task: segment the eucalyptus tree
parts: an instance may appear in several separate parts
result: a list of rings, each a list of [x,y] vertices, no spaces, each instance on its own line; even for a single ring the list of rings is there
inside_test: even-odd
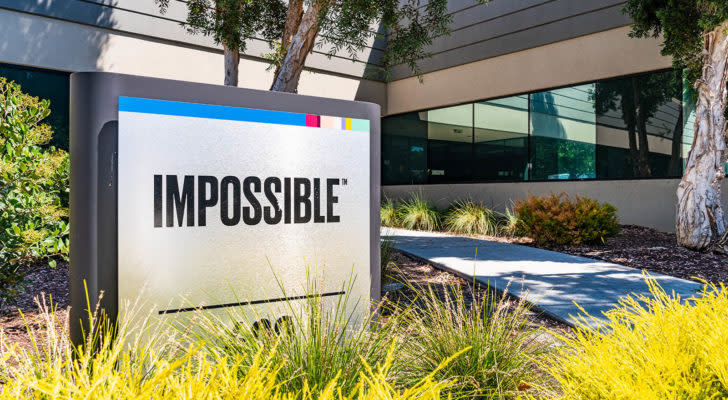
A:
[[[664,44],[661,54],[671,56],[677,68],[685,68],[687,81],[693,83],[697,93],[696,119],[693,143],[677,194],[678,202],[677,206],[676,229],[678,242],[686,247],[698,250],[712,249],[722,251],[728,250],[725,218],[721,202],[721,184],[728,155],[726,151],[726,103],[728,75],[728,0],[627,0],[624,10],[634,21],[631,35],[635,37],[662,37]]]
[[[405,63],[415,75],[420,75],[417,61],[427,56],[426,47],[431,44],[435,37],[448,34],[451,17],[447,12],[447,0],[288,0],[186,0],[187,16],[185,25],[189,33],[209,36],[224,48],[225,62],[225,85],[237,85],[240,53],[246,51],[246,39],[256,36],[268,41],[273,51],[266,56],[276,68],[271,88],[275,91],[296,92],[307,57],[318,46],[325,48],[328,56],[345,53],[354,60],[374,37],[386,35],[386,49],[382,58],[385,67]],[[172,0],[154,0],[164,13]],[[482,3],[489,0],[477,0]]]

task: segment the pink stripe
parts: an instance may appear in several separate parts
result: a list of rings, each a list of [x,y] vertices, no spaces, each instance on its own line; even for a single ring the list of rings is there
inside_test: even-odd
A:
[[[320,127],[320,116],[318,115],[307,114],[306,117],[306,126],[311,127]]]

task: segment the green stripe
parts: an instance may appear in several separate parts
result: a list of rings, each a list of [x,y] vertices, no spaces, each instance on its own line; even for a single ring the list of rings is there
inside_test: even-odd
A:
[[[352,119],[351,128],[352,126],[351,130],[356,131],[365,132],[369,132],[370,130],[370,121],[365,119]]]

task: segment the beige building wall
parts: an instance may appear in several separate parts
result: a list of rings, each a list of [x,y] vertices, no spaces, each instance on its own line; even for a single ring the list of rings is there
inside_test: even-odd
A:
[[[115,32],[102,28],[6,10],[0,8],[0,36],[13,39],[0,41],[0,62],[65,71],[104,71],[214,84],[223,84],[223,56],[221,51],[197,46],[190,46]],[[298,92],[303,94],[341,99],[368,101],[385,105],[385,83],[342,75],[322,72],[303,71]],[[244,57],[240,63],[239,87],[268,90],[272,82],[273,71],[266,70],[268,62]]]
[[[656,39],[634,39],[628,37],[630,27],[622,27],[428,73],[423,76],[424,82],[420,83],[416,77],[408,78],[387,83],[387,115],[510,95],[672,67],[671,58],[660,56],[660,41]],[[440,207],[444,208],[459,200],[473,199],[502,212],[515,201],[529,196],[563,192],[572,195],[582,195],[613,204],[617,209],[621,223],[646,226],[669,232],[674,232],[676,192],[679,179],[650,179],[642,180],[578,181],[411,185],[383,186],[383,195],[394,200],[408,198],[413,193],[421,193]],[[651,143],[651,147],[660,148],[660,143]],[[669,155],[669,148],[662,151]]]
[[[474,199],[489,207],[502,212],[516,200],[524,199],[531,195],[544,195],[563,192],[572,195],[587,196],[613,205],[617,208],[620,223],[651,227],[666,232],[674,232],[675,211],[677,199],[676,194],[679,179],[651,179],[641,180],[542,182],[430,185],[407,185],[383,186],[382,195],[394,200],[407,199],[414,193],[420,193],[439,207],[444,208],[459,200]],[[725,183],[722,190],[724,203],[728,200],[727,186]]]
[[[422,83],[415,77],[389,82],[387,86],[387,102],[384,114],[388,115],[522,93],[539,90],[671,67],[671,58],[660,56],[660,41],[656,39],[634,39],[627,36],[631,28],[627,26],[580,37],[424,74]]]

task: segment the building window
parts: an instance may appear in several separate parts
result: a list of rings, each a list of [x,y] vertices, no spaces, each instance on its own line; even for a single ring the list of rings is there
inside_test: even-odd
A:
[[[595,98],[597,111],[597,153],[599,178],[674,177],[680,177],[682,169],[681,164],[683,125],[683,118],[681,106],[682,88],[682,75],[678,70],[600,82],[596,84]]]
[[[509,181],[526,179],[528,175],[528,95],[519,96],[474,103],[474,155],[473,178],[478,181]]]
[[[531,180],[589,179],[596,177],[596,147],[595,112],[593,98],[594,84],[534,93],[530,95],[531,159]]]
[[[458,106],[426,111],[427,126],[429,183],[437,183],[460,182],[471,180],[472,173],[473,113],[473,108],[472,104]]]
[[[693,113],[683,97],[691,95],[683,87],[681,70],[670,70],[607,80],[521,95],[387,117],[382,119],[383,184],[437,183],[655,178],[680,177],[692,140]]]
[[[418,184],[427,183],[427,120],[420,118],[421,114],[426,115],[426,113],[414,112],[382,119],[382,146],[381,150],[382,166],[382,181],[391,184]]]
[[[0,64],[0,77],[4,77],[9,81],[13,81],[22,87],[23,92],[50,101],[51,114],[43,121],[54,130],[53,140],[49,144],[68,151],[69,141],[69,93],[70,77],[69,73],[21,67],[5,64]]]

